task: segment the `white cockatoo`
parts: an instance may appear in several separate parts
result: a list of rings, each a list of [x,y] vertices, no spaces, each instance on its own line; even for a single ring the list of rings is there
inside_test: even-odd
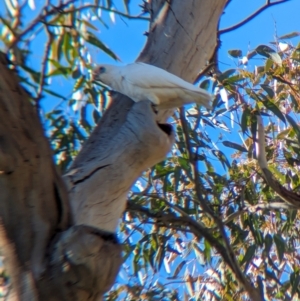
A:
[[[195,86],[172,74],[160,68],[147,64],[138,62],[126,65],[127,66],[117,66],[105,64],[96,67],[93,72],[95,79],[100,81],[111,88],[111,89],[127,96],[136,102],[146,100],[151,101],[157,109],[169,109],[182,106],[186,104],[195,103],[202,105],[208,109],[211,109],[211,95],[205,90]]]

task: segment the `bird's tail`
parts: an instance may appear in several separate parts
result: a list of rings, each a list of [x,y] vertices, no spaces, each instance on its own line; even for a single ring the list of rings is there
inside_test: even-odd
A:
[[[212,109],[212,95],[205,90],[200,88],[196,91],[190,91],[190,95],[193,100],[193,101],[190,102],[195,102],[198,104],[202,105],[207,109]]]

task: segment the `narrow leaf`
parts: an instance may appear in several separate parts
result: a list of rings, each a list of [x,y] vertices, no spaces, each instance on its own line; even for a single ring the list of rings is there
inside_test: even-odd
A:
[[[222,81],[228,78],[237,71],[235,70],[237,69],[229,69],[227,70],[221,74],[218,78],[219,81],[222,82],[224,82]]]
[[[283,35],[283,36],[277,38],[281,40],[284,39],[290,39],[295,37],[300,36],[300,32],[291,32],[291,33]]]
[[[294,120],[291,116],[286,114],[286,116],[285,114],[286,118],[294,130],[297,136],[299,143],[300,141],[300,128],[299,126]]]
[[[224,146],[235,149],[242,152],[248,152],[247,149],[243,146],[239,144],[232,142],[228,141],[224,141],[222,142]]]
[[[256,246],[257,245],[252,245],[248,247],[244,257],[242,260],[241,264],[242,266],[245,262],[247,266],[248,264],[252,259],[255,254]]]
[[[212,153],[219,159],[222,164],[224,169],[226,169],[226,165],[229,169],[230,168],[230,164],[224,153],[218,150],[213,150]]]
[[[176,278],[184,266],[185,266],[186,262],[185,260],[181,262],[177,267],[173,275],[173,278]]]
[[[282,65],[282,61],[281,58],[277,52],[276,54],[276,51],[270,47],[266,45],[261,45],[256,48],[256,52],[261,55],[265,57],[270,58],[277,64],[280,66]]]
[[[229,55],[230,55],[235,58],[241,57],[242,55],[242,51],[238,49],[231,49],[233,50],[228,50]]]
[[[270,98],[274,98],[274,92],[272,88],[270,88],[270,86],[265,84],[261,84],[261,86],[266,93],[267,93]]]
[[[246,133],[248,130],[248,123],[251,113],[250,109],[248,108],[247,108],[243,111],[241,119],[241,128],[243,133]]]
[[[276,246],[277,252],[279,259],[279,261],[282,261],[285,250],[285,242],[283,238],[279,235],[278,234],[274,234],[274,241]]]
[[[86,34],[88,35],[83,37],[87,40],[86,41],[95,46],[99,48],[111,57],[115,59],[115,60],[119,60],[119,59],[113,51],[112,51],[102,42],[93,34],[90,32],[89,32]]]
[[[267,57],[267,58],[270,57],[270,53],[275,53],[275,50],[270,47],[266,45],[260,45],[256,48],[256,52],[261,55]]]
[[[280,110],[274,103],[270,101],[269,101],[266,97],[264,101],[262,101],[262,102],[265,107],[269,110],[273,112],[277,117],[285,123],[286,123],[286,120],[283,114]]]

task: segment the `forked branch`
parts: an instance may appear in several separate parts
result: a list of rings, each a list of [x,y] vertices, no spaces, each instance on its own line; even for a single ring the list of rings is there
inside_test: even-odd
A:
[[[255,143],[256,149],[257,158],[259,166],[263,174],[263,176],[269,186],[285,201],[290,204],[299,209],[300,207],[300,195],[294,192],[290,191],[281,185],[274,177],[272,173],[269,169],[266,157],[265,146],[265,138],[263,122],[262,118],[259,114],[257,117],[257,135]]]
[[[276,5],[284,3],[291,0],[284,0],[273,2],[270,1],[272,0],[266,0],[266,3],[253,13],[249,16],[240,22],[234,25],[218,31],[219,35],[232,31],[244,25],[256,17],[261,13],[270,7]]]

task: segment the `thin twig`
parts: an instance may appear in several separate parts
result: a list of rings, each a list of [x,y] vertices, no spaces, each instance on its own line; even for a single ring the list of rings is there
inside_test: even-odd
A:
[[[265,4],[252,14],[246,18],[242,21],[234,25],[224,29],[219,30],[218,33],[220,35],[234,30],[244,25],[250,21],[261,13],[268,8],[274,5],[285,3],[286,2],[291,0],[284,0],[273,2],[272,2],[269,0],[267,0]]]
[[[40,22],[46,20],[44,19],[52,15],[58,11],[59,10],[61,10],[66,7],[70,4],[74,2],[74,0],[68,0],[68,1],[64,3],[57,7],[51,7],[53,8],[47,11],[47,5],[44,5],[37,17],[30,23],[30,25],[17,36],[15,38],[10,45],[8,49],[12,49],[22,38],[36,27]]]
[[[225,244],[223,247],[226,251],[227,258],[229,259],[230,263],[229,265],[238,280],[245,289],[249,295],[252,300],[262,301],[259,291],[252,287],[251,283],[247,280],[240,268],[239,264],[237,263],[235,255],[232,249],[225,231],[225,228],[223,223],[219,218],[207,204],[205,199],[202,197],[201,184],[199,177],[199,173],[198,164],[197,160],[195,160],[189,136],[189,132],[187,126],[187,122],[185,116],[185,109],[181,107],[180,112],[180,117],[182,125],[183,131],[184,136],[186,141],[189,155],[190,162],[193,168],[194,174],[194,179],[196,194],[199,200],[204,211],[208,213],[214,220],[218,227],[222,237]]]
[[[168,227],[176,225],[189,227],[193,234],[198,238],[204,237],[210,244],[212,246],[217,250],[224,261],[232,270],[235,273],[236,277],[242,284],[244,286],[250,297],[254,301],[263,301],[258,291],[247,281],[243,275],[237,274],[236,270],[236,266],[232,264],[232,259],[230,254],[228,254],[228,250],[220,243],[220,241],[211,234],[208,229],[207,229],[200,224],[189,216],[182,216],[178,217],[173,214],[169,213],[154,213],[146,208],[138,205],[128,201],[127,206],[127,210],[133,212],[137,212],[145,215],[149,218],[155,219],[158,225],[161,224]],[[244,279],[244,281],[241,280]]]
[[[44,56],[42,60],[42,67],[39,84],[37,92],[37,95],[35,99],[37,108],[39,107],[39,102],[42,96],[43,90],[44,84],[45,86],[45,81],[46,75],[45,75],[47,67],[47,63],[49,56],[50,52],[50,48],[54,38],[53,34],[49,31],[47,27],[46,26],[46,31],[48,36],[48,40],[45,47]]]
[[[73,9],[63,11],[62,14],[72,13],[75,12],[90,8],[93,9],[98,9],[112,13],[127,18],[127,19],[140,20],[150,21],[150,18],[148,17],[136,16],[132,16],[122,12],[104,7],[91,4],[86,4],[76,8],[71,8]]]
[[[39,14],[30,24],[30,25],[17,36],[15,38],[9,47],[9,49],[11,49],[27,34],[31,31],[41,22],[46,22],[46,18],[58,12],[62,14],[66,14],[75,12],[90,8],[97,9],[99,9],[113,13],[129,19],[150,20],[148,17],[135,16],[131,16],[125,13],[120,12],[116,10],[112,10],[102,6],[93,5],[91,4],[83,5],[77,8],[73,8],[68,10],[63,10],[64,8],[68,6],[72,3],[74,3],[74,0],[68,0],[67,2],[63,3],[62,3],[58,6],[53,7],[49,10],[47,10],[48,6],[46,5],[42,8]]]
[[[209,231],[211,229],[207,229],[200,224],[189,216],[187,215],[182,216],[178,216],[172,213],[164,213],[160,212],[156,213],[142,206],[135,204],[132,202],[127,202],[127,210],[130,212],[136,212],[145,215],[150,218],[155,219],[159,223],[170,226],[169,224],[182,226],[189,227],[195,236],[198,238],[204,237],[220,254],[223,258],[226,263],[232,268],[231,261],[224,246],[220,243],[218,239],[213,236]]]
[[[288,210],[297,210],[298,208],[291,204],[290,204],[283,202],[275,202],[273,203],[260,203],[256,205],[251,206],[247,206],[238,211],[231,214],[222,222],[225,224],[227,224],[232,221],[236,218],[240,216],[242,214],[250,211],[251,212],[268,209],[275,210],[285,209]]]
[[[259,114],[257,117],[257,137],[252,139],[255,141],[257,155],[257,159],[258,163],[263,175],[263,177],[267,183],[283,200],[299,209],[300,207],[300,195],[294,192],[287,189],[280,184],[269,169],[266,157],[265,146],[265,139],[264,128],[262,118]]]
[[[199,82],[202,77],[206,75],[208,71],[212,69],[213,67],[217,66],[217,63],[215,62],[211,62],[213,63],[209,63],[207,66],[206,65],[204,69],[200,71],[196,77],[196,78],[193,83],[195,84],[195,83]]]

